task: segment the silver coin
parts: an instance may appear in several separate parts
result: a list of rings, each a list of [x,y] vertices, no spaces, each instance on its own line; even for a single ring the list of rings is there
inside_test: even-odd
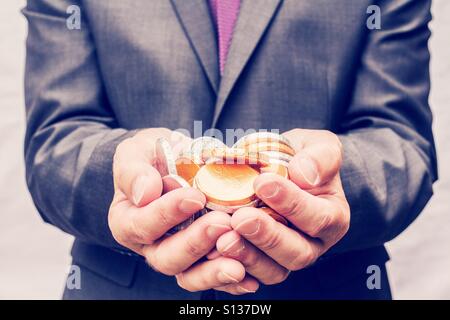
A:
[[[282,165],[286,167],[290,166],[289,165],[289,162],[281,159],[274,158],[270,158],[269,161],[272,164],[277,164]]]
[[[221,211],[227,213],[232,214],[238,210],[238,209],[246,207],[257,207],[261,200],[257,199],[246,204],[237,206],[227,206],[216,204],[211,202],[207,202],[205,206],[207,208],[210,210],[217,211]]]
[[[276,133],[270,132],[256,132],[245,136],[238,140],[233,146],[233,148],[243,148],[247,146],[252,144],[256,144],[260,142],[276,142],[284,144],[292,148],[292,146],[289,140],[284,136]]]
[[[224,148],[222,149],[214,149],[210,151],[205,151],[202,153],[202,157],[206,164],[238,164],[261,165],[267,165],[269,162],[269,157],[261,154],[257,152],[250,152],[244,149],[238,148]]]
[[[203,163],[203,160],[202,155],[205,149],[206,150],[212,150],[222,148],[226,148],[225,144],[219,140],[215,138],[207,136],[205,136],[193,140],[190,147],[190,151],[192,159],[197,163]]]
[[[177,171],[175,162],[175,158],[170,144],[165,138],[160,138],[156,141],[155,148],[155,155],[154,166],[159,172],[162,177],[169,175],[177,175]]]
[[[195,213],[186,220],[183,222],[175,226],[165,233],[168,235],[172,235],[187,228],[188,227],[196,220],[208,212],[207,211],[206,209],[202,209]]]
[[[275,151],[263,151],[259,153],[265,155],[269,158],[269,161],[278,160],[280,160],[289,163],[293,158],[293,156],[281,152]]]

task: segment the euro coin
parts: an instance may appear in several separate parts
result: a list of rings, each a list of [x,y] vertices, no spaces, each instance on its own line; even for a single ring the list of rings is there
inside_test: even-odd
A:
[[[263,173],[274,173],[281,176],[285,178],[288,178],[289,176],[288,171],[288,167],[282,164],[276,163],[271,163],[267,166],[264,166],[260,167],[260,172]]]
[[[269,163],[271,164],[275,164],[285,166],[287,169],[289,166],[289,162],[286,162],[288,161],[272,158],[270,158]]]
[[[291,144],[287,138],[282,135],[276,133],[270,132],[256,132],[245,136],[240,139],[235,143],[233,147],[236,148],[245,148],[245,147],[250,145],[255,144],[266,142],[273,142],[283,144],[292,148]]]
[[[185,156],[182,156],[176,160],[176,167],[178,175],[182,177],[184,179],[192,186],[194,178],[200,168],[200,165],[194,162],[194,160],[190,158]]]
[[[274,151],[286,154],[292,156],[296,155],[294,149],[287,145],[277,142],[261,142],[259,143],[253,144],[246,146],[246,150],[247,150],[251,153],[269,151]]]
[[[202,154],[204,150],[211,150],[221,148],[226,148],[225,144],[219,140],[215,138],[207,136],[203,137],[201,137],[193,140],[190,146],[190,151],[194,161],[197,163],[201,163],[202,159]]]
[[[159,138],[155,144],[155,156],[153,165],[159,172],[162,177],[172,174],[172,175],[176,175],[177,171],[175,163],[175,160],[170,143],[164,138]]]
[[[219,149],[208,150],[204,150],[202,154],[202,158],[206,163],[227,164],[246,164],[262,166],[268,165],[270,160],[268,156],[254,152],[250,152],[244,149],[234,148],[217,148]]]
[[[224,213],[232,214],[239,209],[246,207],[257,207],[259,203],[258,199],[250,202],[246,204],[237,206],[227,206],[216,204],[212,202],[207,202],[205,206],[207,208],[210,210],[217,211],[226,212]]]
[[[281,160],[288,163],[292,160],[293,156],[281,152],[275,151],[262,151],[263,152],[259,152],[271,160]]]
[[[236,206],[243,205],[255,200],[256,196],[253,187],[253,183],[259,174],[259,172],[250,166],[241,164],[229,164],[225,165],[221,164],[207,164],[200,168],[195,177],[195,186],[205,194],[208,202],[226,206]]]
[[[288,222],[284,217],[280,215],[272,209],[268,207],[262,207],[258,209],[260,209],[265,213],[272,217],[274,220],[284,225],[288,226]]]

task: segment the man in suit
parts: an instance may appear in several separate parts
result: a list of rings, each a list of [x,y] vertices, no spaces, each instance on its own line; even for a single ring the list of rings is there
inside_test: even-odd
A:
[[[432,183],[437,179],[436,160],[428,101],[429,86],[428,51],[430,1],[399,0],[355,1],[301,0],[142,0],[134,1],[30,0],[23,11],[29,22],[26,74],[27,131],[25,145],[27,182],[34,201],[44,220],[75,236],[73,263],[81,267],[81,290],[65,290],[66,299],[223,299],[245,294],[248,299],[390,299],[390,291],[385,266],[388,257],[383,244],[398,235],[415,219],[432,195]],[[152,164],[155,140],[160,137],[174,138],[174,129],[192,130],[195,119],[206,128],[278,129],[291,140],[297,153],[289,165],[290,181],[271,174],[259,176],[254,186],[259,197],[291,222],[292,228],[285,227],[253,208],[241,209],[231,217],[223,212],[210,212],[173,237],[161,238],[165,232],[203,207],[206,198],[195,188],[179,189],[161,196],[161,177]],[[381,30],[366,28],[367,8],[373,3],[381,8]],[[81,29],[68,30],[66,9],[75,3],[81,9]],[[367,285],[373,269],[379,278],[375,286]]]

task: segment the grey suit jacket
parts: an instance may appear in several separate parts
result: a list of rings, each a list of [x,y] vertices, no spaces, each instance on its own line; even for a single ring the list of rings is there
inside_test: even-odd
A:
[[[329,294],[331,285],[356,297],[365,285],[364,273],[368,264],[375,262],[383,264],[387,258],[381,246],[405,229],[421,211],[432,194],[432,183],[437,179],[436,158],[431,128],[432,117],[428,104],[429,80],[428,23],[430,19],[430,1],[400,0],[243,0],[241,9],[223,78],[219,76],[216,36],[206,0],[30,0],[23,11],[29,22],[25,86],[27,121],[25,148],[27,183],[36,206],[44,220],[75,236],[74,261],[86,268],[85,276],[92,275],[90,283],[79,297],[162,298],[197,298],[201,295],[181,291],[173,280],[153,272],[137,259],[115,252],[123,249],[114,240],[107,226],[108,207],[113,194],[112,175],[112,160],[116,145],[140,128],[153,127],[184,128],[192,132],[194,120],[202,120],[204,128],[278,129],[282,132],[294,128],[328,129],[338,134],[344,146],[344,160],[341,172],[344,188],[351,207],[351,226],[347,235],[317,265],[294,274],[283,285],[264,288],[258,298],[337,297]],[[381,30],[369,30],[366,26],[367,8],[372,3],[381,7]],[[67,7],[73,3],[81,8],[81,30],[70,30],[66,27]],[[358,275],[360,284],[349,281]]]

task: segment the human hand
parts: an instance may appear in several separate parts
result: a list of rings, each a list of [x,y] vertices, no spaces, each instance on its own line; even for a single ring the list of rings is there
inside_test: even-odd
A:
[[[302,269],[312,264],[343,237],[348,230],[350,221],[350,209],[346,200],[339,173],[342,159],[342,146],[337,136],[330,132],[321,130],[309,130],[295,129],[284,134],[291,142],[296,154],[289,164],[289,180],[274,174],[262,174],[255,180],[254,187],[257,195],[269,206],[289,221],[292,227],[288,227],[276,221],[256,208],[243,208],[235,212],[231,219],[232,231],[224,233],[217,241],[217,250],[222,256],[236,259],[245,266],[247,273],[265,284],[275,284],[285,280],[289,272]],[[211,253],[210,258],[216,256]]]
[[[196,220],[193,224],[171,236],[165,236],[166,232],[203,208],[205,204],[205,197],[201,192],[193,188],[180,188],[162,195],[162,182],[160,174],[152,165],[154,161],[155,145],[157,139],[163,137],[174,144],[188,144],[190,139],[167,129],[156,128],[142,130],[133,137],[123,141],[116,149],[113,166],[114,187],[115,191],[108,215],[109,227],[116,241],[123,246],[145,257],[148,263],[156,270],[166,275],[175,275],[180,286],[190,291],[196,291],[225,286],[228,292],[237,294],[256,290],[258,285],[254,279],[245,278],[245,270],[242,264],[236,260],[224,257],[210,261],[199,261],[215,247],[218,237],[231,230],[229,214],[219,212],[211,212]]]

